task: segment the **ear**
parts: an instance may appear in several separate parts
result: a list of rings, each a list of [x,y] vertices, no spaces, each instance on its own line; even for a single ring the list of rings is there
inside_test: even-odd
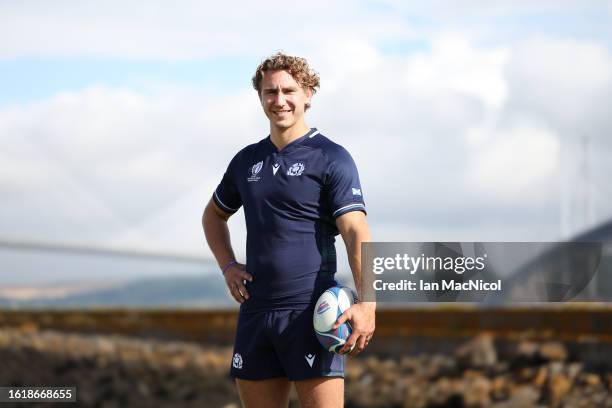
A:
[[[306,91],[307,99],[308,97],[307,103],[310,104],[312,96],[313,96],[313,92],[311,88],[308,88],[304,91]]]

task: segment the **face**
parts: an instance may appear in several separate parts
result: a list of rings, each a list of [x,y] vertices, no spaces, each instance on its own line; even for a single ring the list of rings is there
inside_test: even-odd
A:
[[[310,102],[312,91],[303,89],[288,72],[283,70],[272,71],[264,72],[261,84],[261,91],[260,98],[265,114],[269,118],[271,125],[280,129],[288,129],[294,126],[303,124],[304,120],[305,105]]]

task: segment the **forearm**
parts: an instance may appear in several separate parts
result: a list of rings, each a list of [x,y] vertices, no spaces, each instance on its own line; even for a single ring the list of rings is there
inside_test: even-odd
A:
[[[348,258],[360,302],[347,309],[335,323],[334,329],[348,320],[352,321],[353,332],[342,349],[341,353],[351,352],[353,354],[357,354],[364,350],[371,339],[375,329],[375,316],[376,306],[375,297],[368,296],[368,292],[370,274],[362,275],[361,248],[363,242],[371,242],[371,237],[364,213],[355,211],[342,215],[336,219],[336,223],[345,243]]]
[[[364,299],[362,270],[361,265],[361,242],[371,242],[371,236],[366,225],[364,228],[355,229],[348,232],[345,241],[348,259],[359,298],[360,299]]]
[[[211,250],[220,267],[222,267],[235,260],[234,252],[231,243],[230,233],[227,224],[227,220],[217,214],[212,207],[213,203],[209,203],[205,210],[202,218],[202,222],[206,239]]]

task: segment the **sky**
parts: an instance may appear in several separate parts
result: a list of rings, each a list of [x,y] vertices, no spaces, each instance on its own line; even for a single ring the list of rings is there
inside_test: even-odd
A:
[[[347,148],[358,165],[372,233],[375,241],[553,241],[565,238],[612,218],[611,156],[612,152],[612,5],[604,1],[445,1],[413,2],[397,1],[219,2],[194,1],[98,2],[0,1],[0,240],[38,241],[212,256],[205,243],[200,222],[202,211],[234,153],[268,135],[268,124],[249,81],[261,60],[279,50],[304,57],[321,76],[321,86],[306,117],[307,123]],[[29,256],[0,251],[9,276],[35,276],[44,266]],[[237,256],[244,256],[245,233],[242,211],[229,221]]]

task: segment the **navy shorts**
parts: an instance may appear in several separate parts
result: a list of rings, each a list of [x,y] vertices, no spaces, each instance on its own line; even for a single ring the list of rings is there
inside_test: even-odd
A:
[[[260,380],[279,377],[285,377],[292,381],[296,381],[319,377],[344,377],[344,369],[346,356],[337,355],[324,349],[315,336],[312,320],[313,309],[311,305],[309,308],[301,310],[280,310],[239,313],[238,322],[230,373],[233,378],[252,380]]]

